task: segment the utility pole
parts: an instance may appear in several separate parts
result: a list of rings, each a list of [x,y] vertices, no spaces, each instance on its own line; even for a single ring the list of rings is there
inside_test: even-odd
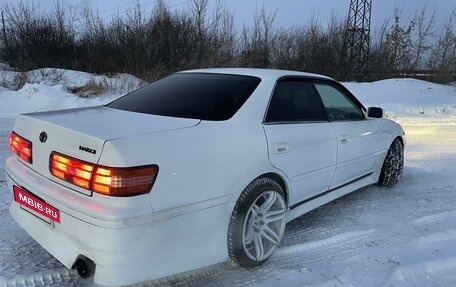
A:
[[[346,74],[353,79],[365,79],[367,75],[367,65],[370,47],[370,37],[371,15],[372,0],[351,0],[347,21],[345,42],[346,48]]]

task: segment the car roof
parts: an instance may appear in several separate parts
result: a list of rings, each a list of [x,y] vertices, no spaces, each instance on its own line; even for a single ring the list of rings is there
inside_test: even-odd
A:
[[[198,69],[183,71],[179,73],[205,73],[228,74],[241,75],[258,77],[263,79],[266,78],[276,78],[276,79],[289,76],[305,77],[330,80],[334,80],[331,78],[323,75],[311,73],[297,71],[274,69],[250,68],[210,68],[206,69]]]

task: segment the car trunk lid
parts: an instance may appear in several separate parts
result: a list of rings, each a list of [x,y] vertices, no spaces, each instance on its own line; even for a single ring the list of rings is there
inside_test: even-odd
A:
[[[19,135],[32,142],[33,163],[24,163],[40,174],[73,189],[86,194],[91,194],[91,191],[76,187],[72,184],[54,177],[49,170],[49,157],[53,151],[91,163],[97,163],[99,159],[106,141],[115,139],[190,127],[197,125],[201,120],[168,117],[137,113],[104,107],[87,108],[47,112],[19,115],[16,120],[14,130]]]

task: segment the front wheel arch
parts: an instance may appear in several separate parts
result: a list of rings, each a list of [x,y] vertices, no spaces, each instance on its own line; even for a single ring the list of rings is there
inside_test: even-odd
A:
[[[396,137],[392,142],[388,150],[383,163],[379,176],[378,185],[382,186],[391,187],[395,185],[398,182],[402,175],[404,164],[404,145],[402,137]]]

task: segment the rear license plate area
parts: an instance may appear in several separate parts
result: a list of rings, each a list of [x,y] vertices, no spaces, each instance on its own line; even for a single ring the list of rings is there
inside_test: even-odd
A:
[[[55,222],[60,223],[60,212],[58,209],[47,203],[42,199],[29,191],[21,187],[13,186],[14,195],[14,199],[20,206],[24,210],[53,226]]]

